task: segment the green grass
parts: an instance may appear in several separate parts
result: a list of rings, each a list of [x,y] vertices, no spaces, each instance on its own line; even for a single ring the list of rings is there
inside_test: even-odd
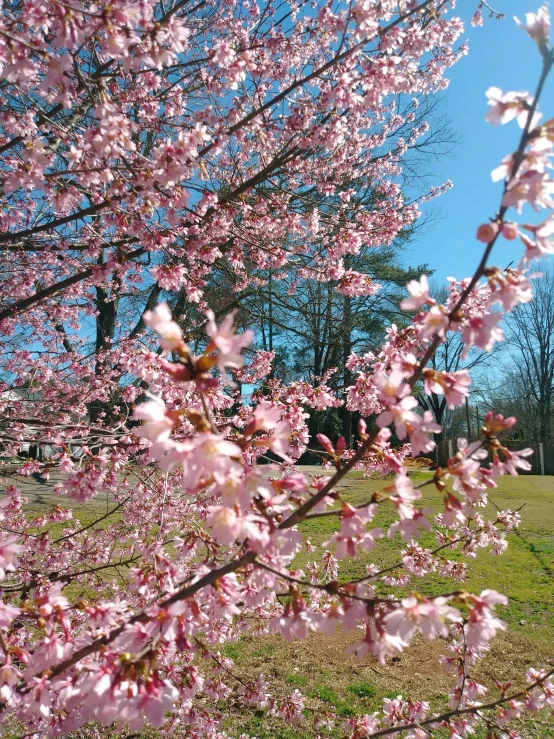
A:
[[[368,699],[373,698],[377,695],[377,688],[373,684],[365,682],[358,682],[348,685],[348,691],[359,698],[364,698]]]
[[[262,642],[261,646],[257,648],[252,651],[252,657],[265,658],[271,657],[274,654],[275,650],[274,646],[270,644],[264,644]]]
[[[522,525],[518,531],[508,534],[509,547],[503,555],[496,556],[483,549],[479,550],[477,560],[465,559],[469,566],[467,579],[463,587],[472,592],[479,592],[487,588],[497,589],[509,598],[509,606],[498,610],[511,628],[528,631],[530,625],[539,638],[550,639],[554,633],[554,479],[521,476],[517,478],[501,478],[499,489],[490,491],[489,496],[491,502],[482,513],[488,518],[494,518],[496,513],[492,500],[501,509],[515,509],[524,504],[521,511]],[[373,552],[360,551],[355,560],[347,558],[340,563],[340,582],[365,576],[368,563],[374,563],[382,569],[399,561],[401,552],[405,545],[398,534],[393,540],[385,539],[379,541]],[[339,521],[333,517],[324,517],[305,522],[300,528],[315,546],[321,547],[339,528]],[[376,480],[351,480],[350,475],[344,497],[352,504],[358,505],[370,499],[373,492],[390,483]],[[434,596],[451,588],[452,580],[432,574],[421,579],[413,577],[405,590],[406,594],[416,589],[424,595]],[[422,488],[423,497],[420,505],[439,513],[442,507],[442,495],[432,486]],[[380,505],[372,526],[379,526],[386,530],[395,518],[395,510],[391,504]],[[423,547],[436,548],[436,540],[432,534],[424,533],[419,542]],[[315,556],[304,552],[295,559],[294,566],[300,569]],[[431,478],[431,473],[418,472],[411,475],[417,483]],[[384,595],[398,591],[379,583],[379,593]],[[446,555],[453,560],[463,559],[458,552],[447,550]]]
[[[507,607],[498,609],[498,613],[507,623],[509,631],[498,652],[485,660],[479,679],[491,686],[491,695],[495,695],[491,676],[506,679],[518,668],[523,675],[527,666],[544,664],[552,658],[552,642],[554,634],[554,479],[526,476],[515,478],[501,478],[498,489],[489,491],[489,505],[482,512],[486,518],[495,518],[495,503],[500,509],[521,509],[522,523],[519,531],[508,534],[509,547],[503,555],[495,556],[481,548],[476,559],[468,559],[468,578],[462,587],[472,593],[491,587],[503,593],[510,599]],[[325,638],[318,639],[322,652],[280,642],[277,637],[265,638],[240,643],[245,655],[241,662],[246,671],[253,654],[268,659],[268,665],[256,665],[256,669],[272,671],[278,682],[301,690],[314,710],[332,710],[338,718],[335,730],[321,732],[331,738],[344,736],[339,727],[351,716],[379,710],[385,697],[393,699],[403,692],[406,673],[420,669],[414,661],[404,668],[405,654],[398,663],[398,686],[379,676],[380,669],[370,678],[373,662],[365,658],[359,665],[360,679],[352,674],[352,661],[338,657],[329,665],[325,653]],[[355,560],[347,558],[340,563],[339,580],[343,582],[365,575],[369,562],[385,568],[398,560],[405,545],[398,535],[394,540],[380,540],[373,552],[361,552]],[[275,723],[275,719],[259,716],[254,723],[236,716],[229,722],[231,727],[262,739],[302,739],[315,736],[308,724],[296,727]],[[414,697],[429,700],[432,711],[443,710],[447,702],[448,681],[437,661],[428,661],[421,676],[421,684],[416,680]],[[373,493],[390,484],[390,480],[365,479],[360,473],[348,474],[342,489],[344,499],[355,505],[368,501]],[[554,721],[551,715],[539,714],[526,717],[518,728],[526,739],[554,739]],[[340,526],[335,517],[323,517],[302,523],[301,530],[319,549]],[[413,577],[404,594],[417,590],[425,595],[432,596],[452,589],[452,580],[434,574],[421,578]],[[442,509],[442,496],[432,485],[423,487],[421,505],[438,512]],[[372,525],[386,528],[395,518],[395,511],[390,504],[382,504]],[[301,552],[292,565],[298,569],[317,559],[317,553]],[[283,663],[290,664],[298,657],[298,649],[302,649],[302,669],[298,672],[282,671]],[[431,479],[431,473],[416,472],[410,474],[416,483]],[[432,549],[437,543],[432,535],[425,534],[419,542]],[[379,582],[378,594],[398,592]],[[486,729],[478,729],[473,739],[486,739]],[[447,550],[447,558],[460,559],[460,552]],[[393,671],[394,659],[385,670]]]
[[[538,541],[536,542],[529,542],[529,548],[530,552],[534,554],[543,554],[545,553],[550,554],[554,554],[554,542],[550,541]]]
[[[326,685],[318,685],[311,687],[308,691],[307,695],[331,707],[334,713],[339,716],[345,718],[350,718],[354,716],[358,713],[356,703],[350,699],[345,699],[336,692],[336,690]]]
[[[287,725],[284,721],[267,720],[265,716],[249,716],[244,719],[241,725],[240,731],[250,737],[258,739],[313,739],[314,735],[312,731],[299,728],[293,725]]]
[[[323,687],[318,687],[312,690],[311,693],[313,696],[324,702],[330,703],[336,706],[339,701],[338,695],[336,693],[333,689],[327,686],[321,686]]]
[[[225,644],[221,647],[221,651],[224,656],[231,659],[235,662],[239,661],[241,656],[243,652],[242,652],[240,644],[231,642]]]
[[[284,676],[287,683],[296,687],[302,687],[306,686],[309,682],[309,678],[305,675],[297,673],[291,673]]]

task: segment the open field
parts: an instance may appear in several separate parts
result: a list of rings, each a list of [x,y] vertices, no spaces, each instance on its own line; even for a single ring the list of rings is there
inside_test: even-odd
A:
[[[370,656],[360,660],[346,654],[347,647],[360,637],[357,633],[338,633],[332,638],[314,635],[304,641],[288,643],[279,637],[243,637],[239,642],[225,645],[221,651],[235,662],[233,671],[244,678],[255,677],[261,673],[270,678],[274,697],[284,696],[296,688],[305,694],[308,709],[333,711],[338,720],[334,729],[320,732],[322,737],[342,737],[341,727],[343,720],[360,713],[371,713],[379,709],[383,697],[396,697],[400,692],[430,702],[433,709],[444,707],[450,682],[437,661],[447,648],[445,640],[431,642],[415,641],[414,646],[382,666]],[[529,666],[543,666],[554,659],[554,477],[521,476],[501,479],[500,488],[489,492],[490,503],[484,514],[493,517],[495,508],[515,510],[521,506],[522,525],[519,531],[508,536],[509,548],[500,558],[481,550],[477,560],[469,562],[469,576],[464,587],[473,592],[493,587],[509,597],[509,606],[497,610],[508,625],[508,631],[494,640],[491,651],[475,673],[478,680],[494,690],[494,679],[504,681],[524,674]],[[293,726],[262,711],[245,713],[237,702],[230,700],[219,703],[222,714],[227,716],[224,724],[236,737],[243,733],[259,739],[307,739],[315,736],[309,710],[305,722]],[[341,564],[341,579],[363,576],[367,564],[374,562],[382,567],[397,561],[403,545],[399,537],[392,541],[381,541],[372,553],[362,552],[356,561],[346,559]],[[383,480],[365,480],[360,473],[351,473],[340,486],[348,501],[357,504],[368,500],[372,492],[383,487]],[[52,484],[42,485],[28,479],[17,483],[30,498],[29,507],[38,514],[57,502],[67,505],[68,500],[52,497]],[[543,712],[526,719],[519,728],[526,739],[552,739],[554,735],[554,717]],[[337,521],[331,517],[308,522],[302,526],[313,544],[319,548],[337,528]],[[425,595],[433,595],[451,588],[451,582],[433,574],[422,579],[414,578],[405,590],[406,594],[416,588]],[[77,507],[74,514],[86,523],[106,510],[106,498],[98,497],[94,505]],[[442,497],[431,486],[423,488],[423,505],[440,510]],[[384,505],[375,520],[375,526],[386,526],[392,519],[392,512]],[[301,553],[294,564],[300,569],[318,555]],[[415,472],[410,475],[417,481],[423,481],[431,473]],[[302,470],[311,474],[322,474],[321,468],[306,467]],[[434,544],[433,537],[423,536],[422,545],[427,546]],[[476,734],[476,739],[484,739],[485,733]],[[453,560],[458,554],[448,553]]]

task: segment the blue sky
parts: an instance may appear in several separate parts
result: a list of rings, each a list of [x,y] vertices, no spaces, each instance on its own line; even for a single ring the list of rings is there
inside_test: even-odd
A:
[[[515,121],[501,126],[492,126],[484,120],[487,108],[486,90],[492,86],[500,87],[503,91],[516,90],[534,91],[541,71],[541,59],[536,45],[513,21],[514,14],[524,22],[524,13],[537,11],[541,0],[494,0],[493,7],[507,15],[504,20],[485,19],[484,27],[474,28],[466,24],[465,37],[469,42],[469,54],[450,70],[450,82],[445,101],[445,114],[452,119],[453,127],[461,141],[454,151],[440,166],[440,175],[454,182],[454,188],[433,202],[433,208],[438,211],[439,219],[424,233],[419,234],[408,248],[404,258],[411,264],[427,263],[435,270],[433,281],[442,282],[449,274],[459,278],[473,274],[483,248],[475,238],[476,227],[497,212],[503,184],[491,182],[490,174],[504,156],[516,148],[521,130]],[[511,242],[501,239],[491,258],[491,263],[504,268],[512,261],[518,262],[524,248],[520,241]],[[542,99],[543,120],[554,117],[554,72],[552,72]],[[524,211],[525,221],[537,221],[537,216]],[[457,10],[463,13],[467,4],[461,2]],[[547,214],[543,211],[540,220]]]

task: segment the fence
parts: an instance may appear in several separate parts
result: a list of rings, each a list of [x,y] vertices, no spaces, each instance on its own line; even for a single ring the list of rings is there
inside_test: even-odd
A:
[[[508,448],[513,451],[517,451],[527,448],[533,448],[533,455],[525,459],[532,465],[530,471],[519,470],[519,474],[546,475],[554,475],[554,441],[547,442],[536,445],[532,445],[520,442],[507,441],[502,443]],[[438,466],[445,467],[449,458],[455,453],[457,448],[455,440],[449,439],[445,439],[437,444],[435,451],[435,460]]]

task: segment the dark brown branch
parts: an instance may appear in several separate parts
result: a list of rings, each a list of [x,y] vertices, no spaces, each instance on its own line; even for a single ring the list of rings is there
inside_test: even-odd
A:
[[[7,232],[0,235],[0,244],[10,243],[36,234],[41,232],[50,230],[74,221],[96,214],[101,210],[111,205],[113,200],[104,200],[96,204],[75,212],[66,216],[57,219],[53,219],[45,223],[26,230],[15,232]]]
[[[129,334],[129,339],[131,340],[135,338],[144,331],[145,327],[143,316],[145,311],[152,310],[155,306],[162,288],[157,283],[153,285],[143,311],[135,326]]]
[[[98,266],[94,265],[88,269],[71,276],[42,290],[27,298],[23,299],[0,311],[0,321],[13,317],[40,302],[75,284],[91,277]],[[147,252],[143,246],[127,254],[126,260],[128,261],[137,258]],[[121,243],[130,243],[127,239]],[[112,246],[116,246],[115,242]],[[137,241],[137,238],[132,241]]]

